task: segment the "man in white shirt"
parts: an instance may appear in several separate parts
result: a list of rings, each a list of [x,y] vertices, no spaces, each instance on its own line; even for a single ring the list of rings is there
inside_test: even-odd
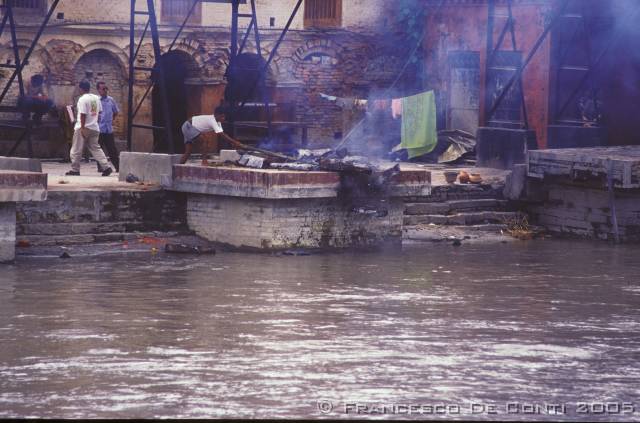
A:
[[[217,107],[213,115],[204,115],[194,116],[183,124],[182,131],[184,137],[185,151],[181,158],[180,163],[183,164],[188,160],[193,150],[193,145],[200,135],[204,133],[213,132],[232,141],[224,132],[221,124],[225,119],[225,109],[221,107]],[[203,149],[203,157],[202,164],[207,166],[208,152],[208,145],[204,142]]]
[[[104,153],[100,147],[98,142],[100,133],[99,120],[99,116],[102,110],[100,98],[96,95],[90,93],[90,83],[84,79],[79,85],[82,94],[77,103],[77,117],[70,154],[71,162],[71,170],[65,174],[71,176],[80,176],[80,163],[85,142],[86,142],[89,150],[96,161],[100,164],[100,168],[103,169],[102,176],[108,176],[113,172],[108,162]]]

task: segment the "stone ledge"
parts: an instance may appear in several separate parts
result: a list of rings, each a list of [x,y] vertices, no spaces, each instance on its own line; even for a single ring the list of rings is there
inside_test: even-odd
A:
[[[305,172],[265,169],[255,169],[231,167],[210,167],[187,165],[175,165],[173,171],[173,190],[192,193],[239,197],[274,199],[305,198],[332,198],[337,197],[340,181],[339,174],[332,172]]]
[[[120,160],[119,181],[125,181],[128,174],[133,174],[143,182],[161,184],[164,176],[171,177],[172,171],[172,166],[179,163],[181,155],[175,154],[172,155],[168,154],[147,153],[127,152],[122,152],[120,155]]]
[[[0,156],[0,169],[5,170],[12,170],[29,172],[33,172],[42,173],[42,166],[40,160],[38,159],[21,158]]]
[[[14,202],[37,201],[42,201],[46,200],[47,194],[47,174],[32,172],[27,172],[7,170],[0,170],[0,202]]]
[[[582,181],[590,181],[595,187],[607,188],[607,176],[611,165],[613,183],[616,188],[627,189],[635,189],[640,188],[640,146],[617,146],[613,147],[601,147],[529,151],[527,159],[528,163],[527,176],[540,179],[551,177],[565,178],[567,182]]]
[[[336,198],[340,187],[340,175],[336,172],[279,170],[271,169],[255,169],[223,166],[217,167],[208,167],[188,165],[175,165],[173,171],[174,176],[172,189],[176,191],[204,194],[238,197],[274,199],[307,198]],[[431,173],[426,170],[403,170],[391,179],[391,186],[388,192],[393,197],[431,195]]]

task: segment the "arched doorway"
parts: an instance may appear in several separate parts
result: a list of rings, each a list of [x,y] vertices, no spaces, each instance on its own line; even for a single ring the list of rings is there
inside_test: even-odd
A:
[[[88,80],[91,84],[91,92],[97,94],[97,90],[96,86],[97,82],[105,82],[109,88],[109,94],[115,101],[120,109],[120,112],[113,122],[114,134],[116,138],[124,139],[125,135],[125,119],[126,113],[124,109],[127,100],[126,79],[124,69],[119,61],[112,52],[105,49],[95,49],[81,56],[74,68],[74,84],[76,88],[79,82],[84,79]],[[78,93],[74,99],[74,105],[77,100]]]
[[[266,63],[262,57],[254,53],[243,53],[238,55],[229,68],[227,74],[228,83],[225,92],[225,101],[228,103],[241,103],[244,101],[263,101],[266,87],[265,84],[266,79],[260,79],[260,72]],[[268,74],[262,78],[268,78]]]
[[[175,153],[184,153],[184,145],[181,130],[182,125],[191,115],[200,113],[200,105],[199,86],[193,84],[193,79],[198,77],[200,72],[198,65],[190,55],[184,52],[175,50],[161,56],[160,65],[163,66],[167,91],[167,101],[172,129],[174,148]],[[154,126],[165,126],[159,85],[155,84],[152,93],[152,117]],[[154,130],[154,152],[168,152],[164,140],[164,131]]]

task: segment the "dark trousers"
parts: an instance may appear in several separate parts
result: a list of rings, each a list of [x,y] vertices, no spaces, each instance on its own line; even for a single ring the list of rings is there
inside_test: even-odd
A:
[[[44,99],[36,97],[31,97],[25,96],[18,99],[18,107],[23,113],[23,119],[28,120],[32,112],[34,115],[34,121],[39,122],[42,120],[42,116],[48,112],[53,108],[54,104],[52,100],[48,99]]]
[[[99,142],[100,146],[107,156],[115,168],[116,172],[119,172],[119,153],[116,147],[113,133],[100,133],[99,138]]]

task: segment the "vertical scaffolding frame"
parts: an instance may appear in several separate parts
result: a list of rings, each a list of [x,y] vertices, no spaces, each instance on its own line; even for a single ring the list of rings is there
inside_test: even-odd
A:
[[[138,10],[136,6],[137,0],[130,0],[130,26],[128,108],[127,133],[127,151],[132,151],[133,128],[139,128],[164,131],[166,144],[170,153],[174,153],[173,135],[164,70],[161,63],[162,59],[156,14],[153,0],[146,0],[147,10]],[[184,19],[167,51],[171,51],[198,3],[222,3],[231,4],[231,39],[229,63],[225,77],[232,70],[238,57],[245,49],[249,37],[253,32],[257,54],[264,60],[255,0],[250,0],[251,13],[240,13],[240,4],[246,4],[248,0],[193,0],[193,4]],[[249,93],[246,98],[238,99],[229,105],[231,110],[228,120],[235,134],[234,115],[242,109],[260,84],[265,88],[267,70],[292,23],[303,1],[298,0],[294,9],[275,45],[259,72],[257,79],[250,82],[251,86]],[[163,124],[160,126],[140,124],[135,123],[135,118],[155,84],[159,84],[161,99]],[[154,64],[150,67],[137,66],[136,61],[138,54],[148,32],[150,32],[154,51]],[[153,78],[138,102],[134,105],[134,97],[135,75],[136,71],[150,72]],[[272,134],[272,119],[270,107],[270,94],[267,89],[263,88],[264,96],[263,101],[266,112],[268,134]],[[147,16],[146,22],[140,38],[136,38],[136,16]],[[250,22],[244,34],[241,37],[239,22],[240,18],[249,18]]]
[[[229,63],[227,74],[232,71],[238,57],[244,50],[248,38],[253,29],[257,53],[260,58],[264,59],[261,48],[261,39],[259,31],[258,24],[255,0],[251,0],[251,14],[245,14],[239,13],[239,4],[244,0],[229,0],[232,4],[231,35],[231,43]],[[303,0],[297,0],[296,4],[287,22],[274,46],[266,60],[260,69],[256,79],[250,82],[250,89],[245,97],[241,99],[232,99],[230,106],[230,116],[228,120],[232,127],[233,134],[235,135],[236,126],[235,123],[235,117],[240,110],[244,107],[254,93],[257,87],[262,84],[264,96],[263,98],[267,121],[267,127],[268,135],[271,136],[272,132],[272,119],[270,107],[270,95],[266,87],[266,80],[268,69],[276,54],[302,4]],[[238,48],[239,32],[239,18],[251,18],[250,23],[242,39],[241,45]]]
[[[487,105],[485,113],[485,121],[488,122],[507,95],[514,84],[521,80],[523,73],[550,33],[553,28],[558,24],[566,10],[570,0],[559,0],[559,4],[551,16],[543,31],[538,38],[524,60],[505,86],[498,95],[495,101],[491,102],[490,93],[485,92],[485,100]],[[488,44],[491,43],[487,50],[488,54],[493,51],[493,38],[494,22],[490,19],[488,23]],[[490,17],[495,11],[495,0],[489,0],[489,11]],[[488,65],[485,71],[488,72]],[[487,86],[484,91],[488,91]],[[489,64],[489,60],[487,60],[487,65]]]
[[[146,0],[147,10],[137,10],[136,0],[131,0],[130,7],[130,24],[129,69],[128,111],[127,130],[127,149],[131,152],[133,128],[139,128],[155,130],[160,130],[164,132],[164,143],[169,153],[174,153],[173,132],[168,101],[164,67],[162,63],[162,56],[154,0]],[[135,123],[135,118],[148,93],[157,82],[160,92],[160,101],[164,123],[160,126],[140,124]],[[150,74],[151,83],[135,109],[133,108],[135,77],[135,71],[144,71]],[[141,47],[149,30],[150,30],[154,54],[154,64],[150,67],[136,65],[136,60]],[[137,44],[135,34],[136,16],[146,16],[145,28]],[[189,16],[194,8],[192,7]],[[184,23],[180,30],[184,27]]]
[[[0,64],[1,68],[13,69],[12,73],[5,83],[0,95],[0,105],[5,99],[14,81],[18,79],[19,94],[21,98],[25,93],[23,71],[41,36],[44,31],[60,0],[54,0],[49,7],[44,19],[40,25],[30,45],[25,54],[21,59],[20,55],[16,32],[16,25],[13,12],[13,6],[11,2],[7,1],[0,4],[0,8],[3,12],[2,22],[0,24],[0,36],[2,35],[8,22],[9,25],[11,42],[14,58],[14,64]],[[28,155],[31,159],[33,156],[33,149],[31,135],[33,124],[27,119],[23,119],[23,126],[0,123],[0,127],[15,129],[20,129],[24,130],[7,154],[8,156],[12,156],[22,142],[26,139]],[[16,111],[18,107],[4,106],[0,107],[3,111]]]
[[[595,79],[594,74],[611,49],[619,40],[622,32],[613,28],[609,37],[606,41],[604,48],[595,55],[592,30],[587,19],[587,11],[585,5],[578,0],[567,0],[578,6],[579,12],[563,13],[559,18],[564,21],[579,20],[584,36],[582,40],[576,41],[577,33],[573,34],[569,43],[563,50],[562,45],[552,46],[552,83],[555,88],[552,92],[550,112],[550,122],[554,124],[584,124],[583,120],[574,121],[563,118],[565,112],[575,102],[577,97],[587,84]],[[560,95],[560,73],[566,70],[582,73],[577,80],[577,84],[567,97],[561,101]],[[584,65],[580,66],[570,63],[567,59],[570,53],[582,41],[587,61]],[[640,12],[640,4],[623,17],[623,21],[629,25],[637,19]],[[591,93],[596,111],[598,114],[598,90],[592,86]]]
[[[492,73],[497,67],[497,56],[501,51],[507,34],[510,34],[512,49],[513,52],[518,52],[515,30],[515,20],[513,15],[512,0],[506,0],[508,15],[497,41],[494,46],[493,39],[496,15],[496,0],[488,0],[487,49],[487,56],[485,70],[485,85],[486,89],[485,96],[485,109],[490,111],[485,117],[485,123],[487,126],[491,122],[497,108],[491,108],[492,104],[492,97],[489,88]],[[529,129],[529,124],[525,99],[522,78],[522,73],[517,79],[521,109],[521,115],[519,125],[524,127],[524,129]]]

